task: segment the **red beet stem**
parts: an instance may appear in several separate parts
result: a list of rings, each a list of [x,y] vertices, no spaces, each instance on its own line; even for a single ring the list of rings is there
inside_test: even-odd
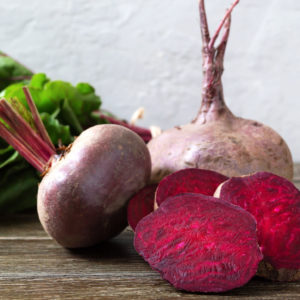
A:
[[[52,150],[55,151],[55,148],[49,136],[47,131],[44,126],[41,119],[35,104],[29,91],[28,87],[23,87],[23,91],[27,102],[33,117],[34,122],[37,129],[41,138],[45,141]]]
[[[11,106],[5,99],[0,99],[0,118],[8,125],[8,129],[4,124],[1,123],[1,127],[0,136],[16,149],[28,162],[40,172],[44,171],[44,167],[50,159],[53,154],[55,154],[55,150],[53,144],[51,143],[52,147],[45,142],[42,137],[37,134],[22,117]],[[35,112],[33,114],[37,113],[37,110],[33,101],[32,101],[30,105]],[[39,126],[43,127],[42,131],[46,131],[43,124],[41,120]],[[28,91],[29,96],[31,97]]]
[[[137,126],[131,125],[125,122],[106,115],[100,112],[99,115],[102,118],[108,121],[109,123],[114,124],[120,125],[132,130],[133,131],[139,135],[145,142],[146,143],[150,141],[152,137],[151,132],[149,129],[143,128]]]
[[[210,41],[210,37],[208,24],[207,19],[205,7],[204,0],[200,0],[199,3],[200,22],[201,31],[202,37],[202,41],[203,45],[202,48],[204,48],[208,47]],[[204,54],[204,51],[201,53]]]
[[[211,50],[214,46],[216,39],[217,39],[220,32],[225,23],[225,21],[229,18],[230,18],[231,13],[234,8],[239,2],[239,0],[236,0],[232,5],[227,11],[221,22],[214,35],[211,39],[208,46]]]
[[[1,105],[4,109],[7,118],[10,122],[9,126],[10,126],[21,136],[23,140],[25,140],[38,155],[46,161],[48,161],[51,156],[55,153],[37,134],[29,125],[11,106],[4,98],[0,100]]]
[[[202,101],[198,116],[192,121],[195,122],[204,123],[218,119],[222,115],[226,112],[231,114],[224,101],[223,88],[221,79],[224,69],[223,64],[225,51],[230,31],[230,21],[231,13],[234,8],[239,2],[239,0],[235,0],[226,13],[212,38],[210,38],[209,30],[204,2],[204,0],[199,0],[199,5],[200,23],[202,39],[202,64],[203,70],[202,93]],[[225,30],[220,43],[216,48],[215,44],[220,32],[223,26]]]
[[[27,145],[22,142],[24,141],[19,140],[16,135],[15,135],[8,130],[5,126],[5,125],[0,122],[0,136],[9,144],[16,150],[20,153],[20,155],[24,157],[28,162],[40,172],[42,172],[44,167],[44,162],[39,159],[27,146]],[[2,118],[1,114],[0,115]]]

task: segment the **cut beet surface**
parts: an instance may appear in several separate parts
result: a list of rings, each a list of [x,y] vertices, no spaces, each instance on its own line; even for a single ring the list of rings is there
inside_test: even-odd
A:
[[[177,195],[183,193],[199,193],[204,195],[213,196],[216,189],[220,184],[228,179],[228,177],[216,172],[209,170],[191,168],[189,169],[184,169],[173,173],[161,180],[158,186],[155,197],[155,207],[160,206],[163,201],[168,197]]]
[[[300,279],[300,192],[292,183],[283,178],[267,172],[260,172],[250,176],[231,178],[222,185],[220,189],[220,199],[224,200],[244,208],[248,211],[257,219],[258,240],[264,256],[264,260],[261,264],[259,270],[258,275],[275,280],[291,281]]]
[[[187,193],[167,198],[158,209],[141,220],[137,225],[134,242],[135,249],[150,265],[154,269],[161,273],[162,277],[171,283],[175,288],[195,292],[223,292],[243,285],[249,281],[255,274],[262,256],[258,245],[256,233],[256,223],[254,217],[246,211],[239,207],[212,197],[199,194]]]
[[[135,230],[135,228],[138,223],[142,218],[151,213],[154,209],[154,199],[155,193],[157,186],[157,184],[152,184],[154,185],[149,185],[145,187],[138,192],[133,196],[129,202],[127,212],[127,216],[128,222],[132,229]]]

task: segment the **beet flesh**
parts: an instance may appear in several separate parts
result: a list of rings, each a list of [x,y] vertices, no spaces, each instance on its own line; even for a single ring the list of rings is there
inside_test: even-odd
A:
[[[225,52],[230,30],[231,10],[240,1],[236,0],[227,12],[215,34],[211,38],[209,32],[204,4],[204,0],[199,0],[202,40],[202,65],[203,69],[202,90],[202,103],[197,116],[191,123],[181,126],[177,126],[164,132],[150,141],[148,145],[152,161],[152,169],[151,182],[158,182],[164,177],[180,169],[193,168],[209,169],[230,177],[243,175],[261,171],[268,171],[289,179],[293,178],[293,162],[289,148],[281,136],[269,127],[255,121],[243,119],[235,116],[225,104],[222,82],[223,64]],[[222,27],[224,27],[224,33],[220,40],[220,45],[214,46]]]
[[[131,196],[144,186],[149,180],[151,169],[151,162],[149,153],[142,139],[132,131],[124,127],[116,125],[97,125],[86,130],[75,140],[69,151],[53,164],[39,185],[38,196],[38,212],[41,223],[48,234],[64,247],[73,248],[90,246],[106,240],[120,233],[127,225],[126,211],[127,203]]]
[[[139,221],[146,216],[151,213],[154,209],[154,203],[155,193],[157,186],[157,184],[152,184],[154,185],[150,185],[146,186],[138,192],[130,199],[127,210],[127,216],[128,222],[131,227],[134,231]]]
[[[223,292],[243,285],[255,275],[259,262],[263,258],[257,242],[255,218],[243,209],[212,197],[199,194],[191,194],[187,193],[167,198],[156,211],[143,218],[137,225],[135,234],[134,245],[137,251],[150,265],[154,269],[161,273],[162,277],[171,283],[175,288],[195,292]]]
[[[157,188],[155,196],[155,202],[158,207],[168,197],[177,195],[183,193],[198,193],[209,196],[213,196],[215,191],[220,184],[229,178],[219,173],[213,171],[200,169],[191,168],[177,171],[167,176],[161,180]]]
[[[255,217],[257,222],[258,240],[264,256],[264,260],[261,264],[259,270],[258,275],[275,280],[286,281],[300,280],[300,192],[292,183],[283,178],[267,172],[260,172],[249,176],[236,178],[232,178],[221,185],[220,192],[220,199],[237,205],[245,209]]]

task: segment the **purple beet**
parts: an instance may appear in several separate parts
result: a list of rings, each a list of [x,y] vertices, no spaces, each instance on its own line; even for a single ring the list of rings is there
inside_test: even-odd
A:
[[[138,253],[149,263],[152,268],[160,273],[162,277],[171,283],[175,288],[195,292],[221,292],[242,286],[250,280],[255,274],[262,256],[257,240],[255,220],[251,214],[239,207],[212,197],[199,194],[183,194],[167,198],[156,211],[143,218],[137,225],[135,234],[134,245]]]
[[[71,248],[91,246],[111,238],[121,232],[127,225],[127,204],[131,196],[143,187],[149,181],[151,170],[151,162],[149,152],[144,142],[136,133],[122,126],[109,124],[105,125],[97,125],[86,130],[70,145],[57,154],[41,121],[28,91],[25,89],[27,100],[33,114],[36,126],[36,132],[18,115],[4,99],[0,100],[0,116],[9,127],[4,126],[0,121],[0,135],[17,150],[38,170],[44,174],[38,190],[38,212],[40,220],[46,232],[60,244],[65,247]]]
[[[146,186],[135,194],[130,200],[128,205],[127,214],[128,223],[134,231],[138,223],[142,218],[151,213],[154,209],[154,203],[155,193],[157,186],[157,184],[152,184],[154,185],[150,185]]]
[[[204,195],[213,196],[217,188],[220,184],[229,178],[219,173],[213,171],[200,169],[191,168],[177,171],[167,176],[161,180],[157,188],[155,196],[155,207],[160,206],[163,201],[169,197],[177,195],[183,193],[199,193]]]

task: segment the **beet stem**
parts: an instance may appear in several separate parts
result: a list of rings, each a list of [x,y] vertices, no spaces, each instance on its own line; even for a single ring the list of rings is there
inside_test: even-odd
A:
[[[210,40],[210,35],[209,30],[206,13],[205,7],[204,0],[200,0],[199,3],[200,21],[201,25],[200,23],[202,37],[203,47],[208,47]]]
[[[218,47],[217,48],[217,53],[216,60],[220,65],[222,68],[223,70],[224,58],[225,52],[229,35],[230,31],[231,20],[231,16],[229,16],[226,20],[224,27],[225,31],[221,41]]]
[[[48,144],[42,140],[40,136],[35,133],[35,132],[29,125],[11,106],[5,99],[1,99],[0,101],[1,115],[2,119],[12,128],[14,132],[11,132],[17,140],[18,139],[28,149],[38,157],[39,161],[45,164],[48,162],[51,157],[56,152],[51,148],[50,148]],[[23,157],[27,160],[26,156]],[[36,164],[32,166],[36,167]]]
[[[234,8],[239,2],[239,0],[235,0],[231,6],[227,11],[216,31],[212,38],[210,38],[209,30],[204,2],[204,0],[199,0],[199,5],[200,23],[202,39],[202,66],[203,70],[202,89],[202,101],[200,109],[197,116],[191,123],[198,123],[203,124],[210,121],[214,121],[218,119],[222,116],[232,116],[232,114],[225,104],[223,89],[221,78],[224,70],[224,56],[230,30],[230,19],[231,13]],[[220,43],[216,49],[214,45],[218,37],[220,32],[224,26],[225,30]]]
[[[3,106],[1,102],[0,103],[0,116],[4,122],[8,125],[9,128],[4,127],[14,136],[14,137],[28,149],[33,153],[34,153],[34,151],[28,143],[24,140],[22,136],[20,136],[18,132],[15,131],[13,125],[11,121],[7,115],[6,111],[3,108]],[[45,164],[47,162],[42,159],[44,158],[41,158],[41,162],[42,160]]]
[[[29,90],[28,87],[23,87],[23,91],[27,102],[33,117],[34,122],[37,129],[41,138],[46,142],[53,151],[55,151],[55,148],[41,119],[36,106],[33,100]]]
[[[152,137],[151,131],[148,129],[144,128],[129,124],[125,122],[106,115],[100,112],[99,115],[102,118],[108,121],[109,123],[114,124],[120,125],[132,130],[133,131],[141,137],[145,142],[146,143],[150,141]]]
[[[4,124],[0,122],[0,136],[9,144],[16,150],[20,153],[21,156],[25,158],[28,162],[40,172],[43,172],[44,167],[44,163],[22,142],[24,141],[19,140],[16,136],[7,129]]]
[[[227,11],[221,22],[214,35],[211,39],[209,43],[208,48],[211,49],[213,48],[217,38],[218,38],[220,32],[225,23],[226,20],[230,17],[231,13],[234,8],[239,2],[239,0],[236,0]]]

